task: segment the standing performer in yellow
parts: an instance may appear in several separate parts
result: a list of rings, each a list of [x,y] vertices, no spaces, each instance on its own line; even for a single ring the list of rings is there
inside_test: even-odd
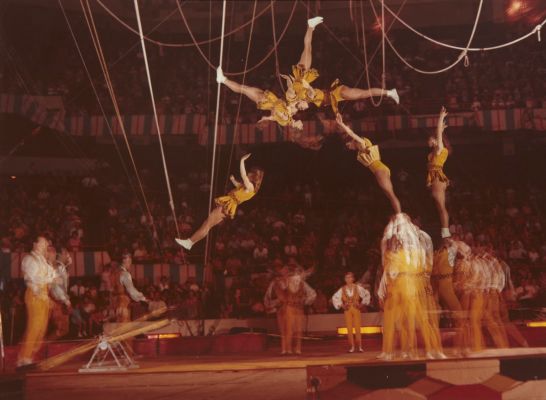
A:
[[[456,333],[454,340],[454,355],[460,355],[465,346],[465,331],[466,321],[465,314],[458,297],[456,296],[453,281],[453,270],[455,266],[455,261],[458,254],[458,249],[456,243],[450,239],[445,240],[441,248],[435,252],[431,279],[435,293],[438,297],[441,304],[450,311],[453,319]]]
[[[260,188],[264,174],[263,170],[254,167],[247,175],[245,161],[252,155],[249,153],[242,157],[240,161],[240,172],[243,183],[238,182],[232,175],[231,180],[235,188],[226,195],[215,199],[216,206],[211,212],[208,217],[201,226],[190,238],[184,239],[175,238],[176,242],[187,250],[191,250],[192,246],[199,241],[206,237],[211,229],[222,222],[228,216],[231,220],[235,217],[238,206],[254,197]]]
[[[430,190],[439,213],[441,225],[441,234],[442,238],[449,238],[451,235],[449,229],[449,215],[446,208],[446,191],[449,184],[449,180],[443,171],[443,167],[449,155],[449,144],[444,132],[447,126],[445,120],[448,114],[446,108],[442,107],[439,117],[436,131],[433,135],[429,136],[428,143],[431,150],[428,156],[428,163],[427,186]]]
[[[381,244],[383,272],[377,293],[380,300],[383,304],[383,352],[377,357],[386,360],[394,359],[395,341],[395,334],[398,330],[403,358],[414,358],[416,354],[416,321],[423,319],[417,313],[422,311],[417,307],[419,296],[423,295],[422,280],[419,271],[422,260],[422,254],[418,228],[412,224],[409,217],[402,213],[392,217],[385,230]]]
[[[395,214],[401,213],[401,206],[399,200],[394,192],[392,183],[390,170],[381,160],[378,146],[373,144],[368,138],[358,136],[351,128],[344,123],[341,114],[336,114],[336,121],[338,124],[352,140],[351,144],[353,144],[352,148],[358,151],[357,160],[371,171],[374,175],[380,188],[381,188],[389,200],[393,209]]]
[[[505,286],[505,275],[501,265],[496,258],[487,252],[484,252],[481,256],[488,269],[489,279],[488,283],[484,296],[484,318],[485,324],[492,338],[494,343],[497,348],[507,348],[509,347],[507,334],[504,325],[501,320],[500,307],[500,301],[501,293]]]
[[[38,236],[33,244],[33,248],[30,254],[26,255],[22,261],[22,271],[26,286],[25,301],[27,312],[27,321],[26,328],[18,358],[17,367],[22,369],[34,366],[34,356],[40,348],[44,337],[46,333],[49,316],[50,305],[49,294],[49,286],[54,280],[56,275],[54,269],[48,263],[46,258],[48,243],[45,237]]]
[[[116,320],[118,322],[127,322],[131,321],[129,309],[129,306],[132,300],[136,302],[149,302],[144,295],[134,287],[130,271],[132,264],[132,258],[130,254],[125,254],[122,258],[122,262],[119,268],[119,270],[114,272],[111,277],[112,281],[113,305],[115,310]]]
[[[358,284],[354,284],[355,278],[352,272],[345,273],[345,285],[338,290],[332,297],[332,305],[338,310],[343,307],[346,325],[348,331],[347,335],[350,348],[348,353],[353,353],[356,345],[359,352],[363,352],[361,336],[361,307],[369,304],[371,299],[370,292]]]
[[[55,326],[55,330],[52,336],[53,339],[61,338],[67,335],[69,331],[69,313],[71,305],[68,293],[68,289],[69,277],[68,268],[72,262],[70,254],[66,248],[62,248],[60,254],[53,253],[54,255],[52,262],[55,268],[56,276],[51,285],[51,292],[52,296],[56,301],[52,303],[52,309],[51,316]]]
[[[480,260],[472,254],[472,249],[466,243],[459,241],[453,241],[453,245],[457,248],[453,277],[453,287],[460,301],[463,312],[465,315],[462,334],[464,338],[462,342],[465,345],[464,352],[473,351],[479,351],[483,349],[484,343],[482,329],[484,294],[486,282],[486,270],[484,269]]]
[[[278,296],[281,303],[284,327],[284,331],[286,336],[284,349],[282,350],[282,354],[289,355],[293,353],[298,355],[301,354],[301,343],[303,335],[303,329],[304,307],[313,304],[317,295],[316,291],[304,281],[306,273],[300,267],[296,267],[288,277],[286,287],[284,291],[280,286]]]
[[[419,238],[423,253],[422,265],[420,274],[422,281],[421,287],[424,292],[418,296],[420,302],[416,303],[419,308],[417,315],[420,320],[417,321],[420,327],[426,351],[426,358],[433,359],[443,359],[447,358],[443,352],[440,332],[439,327],[439,307],[434,295],[430,279],[433,267],[433,245],[431,237],[425,231],[419,230]]]

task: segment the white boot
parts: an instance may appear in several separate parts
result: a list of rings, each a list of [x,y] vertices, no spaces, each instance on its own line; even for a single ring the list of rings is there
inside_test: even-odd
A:
[[[175,238],[176,243],[178,244],[187,250],[191,250],[193,243],[191,240],[192,239],[183,239]]]
[[[348,351],[349,353],[353,353],[355,351],[354,347],[351,347]]]
[[[313,29],[318,25],[322,23],[323,21],[323,17],[318,16],[313,18],[307,20],[307,22],[309,27]]]
[[[398,104],[400,103],[400,99],[396,89],[391,89],[390,91],[389,89],[387,96],[394,100],[396,104]]]
[[[225,83],[227,79],[225,75],[224,76],[223,71],[221,67],[222,66],[219,66],[216,71],[217,72],[216,81],[221,84]]]

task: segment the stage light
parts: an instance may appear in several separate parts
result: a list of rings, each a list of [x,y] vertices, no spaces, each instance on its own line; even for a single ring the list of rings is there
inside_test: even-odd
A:
[[[521,0],[513,0],[508,7],[506,12],[508,16],[514,16],[519,13],[525,8],[525,3]]]
[[[368,335],[382,333],[382,327],[380,326],[364,326],[366,327],[361,327],[360,330],[361,334],[370,334]],[[338,327],[337,330],[337,334],[340,335],[347,335],[348,331],[347,327]]]
[[[162,334],[150,334],[146,335],[146,338],[149,339],[170,339],[179,338],[181,335],[178,333],[164,333]]]
[[[534,328],[546,328],[546,321],[533,321],[531,322],[527,322],[526,325],[527,327]]]
[[[14,176],[13,174],[10,178],[13,180],[17,179],[16,178],[15,174]]]

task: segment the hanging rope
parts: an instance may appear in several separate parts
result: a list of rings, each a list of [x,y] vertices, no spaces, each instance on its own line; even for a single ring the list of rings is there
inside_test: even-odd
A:
[[[277,46],[274,46],[275,63],[276,73],[277,78],[282,92],[286,92],[283,86],[280,70],[279,59],[277,48]],[[272,28],[273,42],[277,44],[276,30],[275,13],[273,0],[271,0],[271,20]]]
[[[124,124],[109,73],[107,63],[103,53],[101,43],[88,0],[80,0],[80,2],[87,25],[91,35],[92,41],[98,56],[99,62],[105,78],[106,85],[112,101],[116,115],[117,120],[123,136],[138,183],[145,206],[148,218],[152,225],[155,240],[159,240],[155,224],[144,190],[136,164],[128,139]]]
[[[371,80],[370,82],[369,68],[370,63],[368,62],[367,53],[367,43],[365,30],[365,26],[364,9],[362,1],[360,7],[360,12],[362,33],[362,37],[364,58],[364,69],[368,88],[372,87]],[[382,60],[382,70],[381,79],[382,89],[385,89],[386,84],[385,83],[386,60],[385,59],[385,43],[384,39],[385,35],[384,26],[384,15],[383,13],[381,22],[382,28],[382,38],[381,42]],[[373,106],[378,107],[381,105],[383,98],[383,92],[377,102],[375,102],[373,95],[370,99]]]
[[[368,61],[366,65],[369,69],[370,64],[374,59],[378,52],[381,47],[380,43],[375,49]],[[364,68],[356,81],[354,85],[357,88],[360,82],[368,71]],[[407,1],[408,0],[403,0],[397,11],[398,14],[401,13]],[[386,33],[388,33],[392,28],[396,20],[392,20],[387,28]],[[340,108],[341,113],[350,102],[343,102]],[[399,106],[409,114],[410,114],[409,110],[401,104]]]
[[[273,48],[266,54],[264,58],[252,67],[248,68],[244,71],[234,72],[223,72],[227,76],[234,76],[243,75],[254,70],[258,68],[266,62],[276,49],[279,44],[282,40],[287,31],[294,14],[298,2],[294,2],[290,15],[286,24],[278,39],[274,44]],[[180,5],[177,3],[180,14],[185,25],[199,53],[204,60],[212,69],[216,69],[216,68],[205,55],[195,38],[190,28],[184,13]]]
[[[238,141],[237,138],[241,106],[243,98],[243,93],[239,94],[238,106],[235,121],[233,140],[231,146],[230,154],[229,156],[228,171],[232,170],[231,169],[232,162],[235,145]],[[254,24],[251,24],[250,31],[245,60],[245,64],[244,68],[246,71],[249,58],[251,45],[253,36]],[[254,0],[253,15],[254,16],[256,11],[257,5],[257,0]],[[244,74],[242,78],[242,85],[245,85],[246,79],[246,74]],[[229,179],[226,175],[226,181],[224,187],[227,187]]]
[[[221,89],[221,83],[217,83],[216,113],[215,118],[212,161],[211,170],[211,179],[209,201],[209,207],[209,212],[212,208],[214,193],[214,175],[216,160],[217,139],[218,135]],[[219,64],[220,68],[222,66],[224,46],[224,37],[226,13],[226,6],[227,0],[223,0],[222,13],[221,38],[220,45]],[[209,235],[207,235],[205,250],[204,264],[205,268],[208,263],[209,251]]]
[[[163,166],[167,187],[169,198],[169,202],[178,238],[180,234],[175,208],[166,160],[164,150],[162,139],[162,136],[159,124],[159,119],[157,113],[155,98],[151,78],[143,32],[142,27],[139,8],[138,4],[138,0],[134,0],[135,11],[139,30],[143,55],[150,93],[156,128],[157,131],[160,150]]]
[[[93,82],[93,79],[90,72],[79,45],[71,24],[69,20],[61,0],[58,0],[58,2],[66,22],[80,58],[87,76],[91,84],[92,89],[102,114],[105,123],[112,138],[113,143],[129,183],[138,201],[141,212],[145,213],[133,183],[114,134],[112,128],[101,101],[96,88]]]
[[[163,46],[168,47],[192,47],[196,45],[202,45],[212,43],[222,39],[222,37],[218,36],[214,38],[197,42],[192,38],[192,43],[171,43],[163,42],[144,36],[144,39],[154,44]],[[250,20],[244,23],[238,27],[225,34],[225,37],[231,36],[236,33],[243,29],[247,26],[254,23],[254,20],[260,17],[268,11],[270,7],[270,5],[264,8],[256,15]],[[137,35],[139,35],[138,31],[126,23],[99,0],[96,0],[99,5],[113,18],[130,31]],[[173,13],[177,10],[175,9]]]
[[[538,34],[538,39],[540,42],[540,31],[542,27],[546,24],[546,19],[541,23],[534,28],[533,30],[522,36],[509,42],[493,46],[488,47],[478,48],[468,47],[468,48],[451,45],[447,43],[441,42],[430,37],[422,33],[414,28],[402,19],[397,15],[385,4],[384,0],[379,0],[384,6],[387,11],[399,22],[411,31],[417,35],[437,45],[456,50],[464,50],[473,52],[480,51],[489,51],[496,50],[502,48],[511,46],[526,39],[534,34]]]
[[[447,66],[441,69],[437,70],[424,70],[416,67],[411,64],[402,56],[400,54],[386,35],[384,35],[384,39],[386,40],[390,47],[400,60],[407,66],[417,72],[430,75],[439,74],[447,71],[451,69],[457,65],[461,60],[465,59],[465,55],[466,56],[476,32],[483,4],[483,0],[480,0],[476,16],[472,30],[468,41],[466,47],[462,50],[460,54],[454,62]],[[372,0],[370,2],[374,15],[378,18],[377,13],[374,5]],[[382,0],[377,0],[382,3]]]

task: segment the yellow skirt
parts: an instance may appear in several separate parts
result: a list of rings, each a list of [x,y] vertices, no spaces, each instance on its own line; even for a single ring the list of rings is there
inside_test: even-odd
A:
[[[330,105],[334,113],[335,114],[339,113],[338,103],[344,100],[342,96],[341,95],[341,91],[343,86],[340,84],[339,79],[337,79],[331,84],[331,89],[329,93],[330,101]]]
[[[441,168],[435,168],[433,169],[429,169],[427,176],[427,187],[430,187],[435,180],[446,183],[448,186],[450,182],[450,181]]]
[[[225,215],[231,219],[234,219],[237,210],[238,204],[234,198],[230,196],[226,195],[225,196],[221,196],[214,199],[216,206],[221,207],[222,207],[222,211]]]
[[[382,161],[378,160],[377,160],[373,162],[367,167],[371,170],[371,172],[375,174],[376,172],[381,170],[386,171],[389,175],[390,176],[391,175],[391,171],[390,170]]]

